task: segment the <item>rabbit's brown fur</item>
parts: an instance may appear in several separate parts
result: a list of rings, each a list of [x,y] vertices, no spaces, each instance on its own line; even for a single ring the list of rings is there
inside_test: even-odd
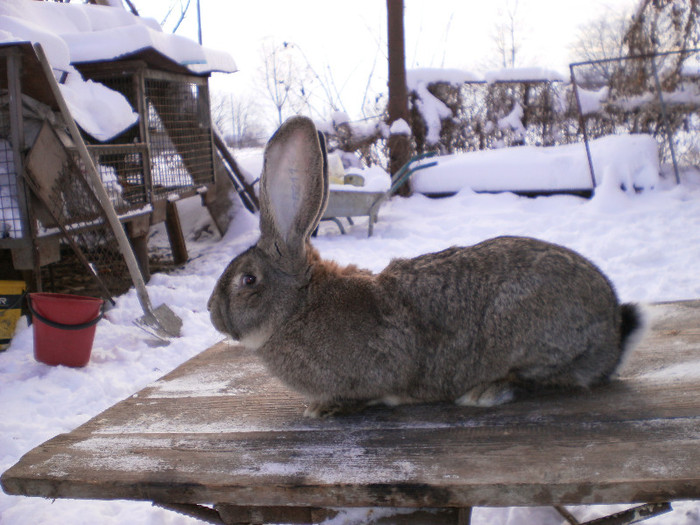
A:
[[[569,249],[530,238],[500,237],[466,248],[455,247],[410,259],[393,260],[379,275],[353,266],[344,267],[322,259],[308,241],[324,210],[328,190],[322,167],[323,151],[310,120],[297,117],[285,123],[268,145],[282,161],[266,161],[261,186],[261,242],[233,260],[218,282],[210,301],[213,325],[256,350],[271,372],[292,388],[306,395],[312,404],[307,413],[318,416],[380,400],[399,402],[449,400],[464,404],[490,405],[512,400],[515,388],[588,387],[607,380],[618,366],[630,334],[639,328],[639,313],[633,305],[620,305],[610,282],[593,264]],[[293,188],[284,188],[285,170],[294,178]],[[275,211],[289,198],[292,210]],[[306,164],[314,165],[299,173]]]

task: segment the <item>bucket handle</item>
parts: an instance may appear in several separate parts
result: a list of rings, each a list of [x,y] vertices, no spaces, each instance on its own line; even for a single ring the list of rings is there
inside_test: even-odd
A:
[[[65,330],[81,330],[95,325],[102,319],[104,314],[103,307],[100,308],[100,311],[98,316],[92,320],[84,323],[70,325],[61,323],[48,319],[40,314],[33,308],[31,299],[27,303],[31,314],[43,323],[53,328]]]

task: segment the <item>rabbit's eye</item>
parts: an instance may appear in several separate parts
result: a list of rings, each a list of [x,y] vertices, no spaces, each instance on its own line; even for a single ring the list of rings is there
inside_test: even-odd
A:
[[[251,286],[255,284],[257,280],[255,276],[253,275],[247,274],[242,275],[240,281],[241,286]]]

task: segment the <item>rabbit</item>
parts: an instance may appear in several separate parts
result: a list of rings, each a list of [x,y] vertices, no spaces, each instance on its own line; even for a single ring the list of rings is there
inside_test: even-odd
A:
[[[322,259],[309,240],[325,210],[329,192],[324,146],[311,119],[293,116],[280,127],[266,145],[260,191],[260,238],[256,244],[232,260],[219,279],[208,303],[212,325],[255,352],[273,375],[308,399],[307,417],[323,417],[361,410],[369,405],[449,401],[460,405],[493,406],[514,400],[518,393],[541,389],[586,388],[605,382],[612,375],[643,323],[639,306],[619,303],[611,283],[592,263],[570,249],[531,238],[502,236],[468,247],[455,247],[409,259],[395,259],[379,275],[355,266],[342,266]]]

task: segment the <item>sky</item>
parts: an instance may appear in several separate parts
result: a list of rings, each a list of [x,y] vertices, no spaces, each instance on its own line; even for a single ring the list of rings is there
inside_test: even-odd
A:
[[[379,0],[356,0],[351,2],[320,0],[280,1],[200,0],[204,45],[230,52],[238,64],[239,72],[222,78],[216,75],[212,78],[212,89],[243,97],[260,90],[262,83],[258,73],[262,66],[261,49],[264,43],[292,42],[320,76],[332,79],[341,95],[345,111],[353,118],[361,116],[363,95],[369,82],[372,92],[386,91],[386,2]],[[517,65],[523,67],[538,66],[568,72],[569,48],[579,25],[602,16],[611,16],[632,10],[638,0],[467,0],[405,0],[406,67],[447,67],[482,72],[499,67],[494,40],[496,28],[507,12],[514,9],[520,36],[521,50]],[[175,4],[175,14],[187,0],[132,0],[141,15],[162,21],[170,6]],[[177,33],[197,39],[196,0],[191,0],[191,6]],[[173,13],[164,26],[169,31],[176,17]]]

